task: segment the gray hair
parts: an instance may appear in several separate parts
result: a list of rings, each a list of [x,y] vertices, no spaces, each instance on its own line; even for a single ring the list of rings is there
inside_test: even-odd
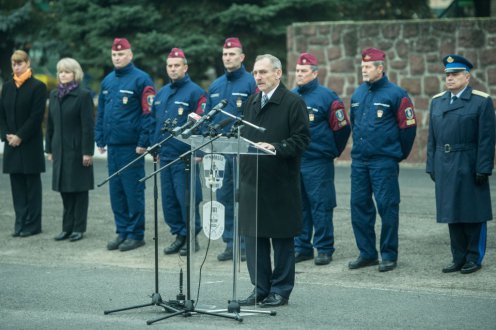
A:
[[[257,62],[264,59],[268,59],[271,62],[273,69],[281,69],[282,71],[282,65],[280,60],[276,57],[270,54],[264,54],[262,55],[258,55],[256,58],[255,62]]]
[[[70,72],[74,73],[74,80],[78,83],[79,83],[83,80],[84,76],[83,70],[82,69],[80,65],[75,59],[71,58],[62,58],[57,64],[57,73],[63,70],[66,70]]]

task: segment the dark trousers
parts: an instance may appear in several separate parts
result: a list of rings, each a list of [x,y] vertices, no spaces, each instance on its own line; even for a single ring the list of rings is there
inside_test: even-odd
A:
[[[295,278],[295,261],[294,238],[265,238],[245,237],[247,264],[251,282],[256,288],[257,294],[262,295],[267,295],[270,293],[276,293],[288,299],[294,286]],[[274,267],[272,270],[271,261],[271,242],[274,253]]]
[[[62,231],[67,232],[86,232],[89,197],[88,190],[81,192],[60,192],[62,198],[64,210],[63,211],[63,218]]]
[[[36,173],[37,174],[10,174],[11,190],[15,213],[15,233],[26,232],[37,233],[41,231],[42,227],[42,186],[40,174]]]
[[[465,262],[472,261],[480,266],[484,257],[486,248],[487,225],[486,221],[481,223],[462,223],[448,224],[450,236],[451,250],[454,264],[463,265]]]

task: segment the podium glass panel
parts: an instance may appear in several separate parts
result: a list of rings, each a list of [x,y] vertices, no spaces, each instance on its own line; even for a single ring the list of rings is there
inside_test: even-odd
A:
[[[225,310],[228,306],[228,301],[241,300],[249,296],[256,285],[256,276],[251,279],[247,268],[244,235],[249,234],[251,238],[257,240],[258,158],[270,156],[270,152],[258,148],[248,140],[222,137],[214,139],[200,136],[180,140],[191,145],[193,152],[191,158],[190,219],[189,224],[190,248],[189,258],[190,298],[198,304],[197,308],[212,311]],[[248,181],[243,179],[243,188],[240,193],[239,168],[248,168],[251,174]],[[197,209],[201,217],[201,228],[196,228],[195,219]],[[248,258],[256,265],[257,248]],[[196,191],[196,183],[199,177],[201,184],[201,192]],[[200,193],[203,198],[196,209],[195,203]],[[240,209],[244,212],[243,217],[244,224],[240,224]],[[200,248],[196,251],[195,234]],[[256,306],[241,307],[251,309]],[[248,162],[243,167],[241,162]],[[244,203],[240,208],[240,200]]]

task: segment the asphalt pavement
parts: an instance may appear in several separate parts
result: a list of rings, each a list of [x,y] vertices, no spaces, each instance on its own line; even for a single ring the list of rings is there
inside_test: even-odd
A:
[[[147,211],[145,246],[130,252],[106,251],[106,242],[114,236],[114,227],[107,186],[96,188],[90,194],[88,229],[83,240],[76,242],[54,242],[53,237],[60,232],[62,204],[59,194],[51,191],[51,168],[47,161],[47,173],[43,174],[43,233],[29,238],[11,238],[14,222],[8,175],[0,174],[0,329],[144,329],[148,328],[193,329],[258,329],[262,327],[276,329],[496,329],[496,226],[493,221],[488,223],[488,236],[486,256],[481,270],[473,274],[443,274],[440,269],[450,261],[448,226],[435,223],[434,185],[424,171],[423,165],[402,167],[400,174],[401,203],[400,208],[400,246],[398,268],[390,272],[380,273],[375,266],[352,271],[347,269],[347,263],[358,255],[350,222],[350,167],[346,162],[336,165],[336,186],[338,205],[334,213],[336,251],[330,265],[316,267],[312,260],[297,264],[296,284],[288,305],[274,309],[276,316],[242,311],[242,322],[212,315],[195,314],[190,317],[176,316],[147,325],[146,321],[171,315],[159,306],[149,306],[105,315],[104,311],[137,305],[152,303],[151,294],[158,292],[164,302],[175,300],[178,291],[190,292],[200,310],[224,309],[233,297],[244,298],[252,290],[243,261],[234,271],[232,262],[218,262],[215,256],[223,250],[223,243],[216,241],[208,242],[204,236],[200,237],[201,250],[191,260],[191,279],[188,286],[186,275],[187,260],[176,255],[164,256],[161,250],[173,240],[160,212],[158,216],[158,277],[155,272],[154,215],[153,181],[147,182],[146,199]],[[95,163],[96,183],[102,182],[107,176],[105,160],[97,159]],[[496,180],[491,176],[493,208],[496,212]],[[183,286],[179,286],[179,271],[184,271]],[[153,163],[148,160],[146,172],[152,173]],[[380,233],[380,217],[375,232]]]

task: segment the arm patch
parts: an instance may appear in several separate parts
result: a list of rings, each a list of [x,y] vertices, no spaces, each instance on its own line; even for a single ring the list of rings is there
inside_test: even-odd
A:
[[[329,124],[330,128],[334,131],[337,131],[348,125],[349,125],[349,120],[345,110],[344,104],[340,101],[336,100],[331,105],[329,113]]]
[[[154,98],[156,94],[155,90],[153,86],[146,86],[143,90],[142,96],[141,98],[142,112],[143,114],[147,114],[151,112],[151,110],[153,103]]]
[[[413,105],[411,101],[408,97],[403,97],[399,108],[397,112],[397,118],[398,128],[403,129],[416,126],[416,118]]]
[[[194,112],[197,114],[202,115],[204,112],[206,104],[207,99],[206,96],[202,95],[198,101],[197,104],[196,108]]]

